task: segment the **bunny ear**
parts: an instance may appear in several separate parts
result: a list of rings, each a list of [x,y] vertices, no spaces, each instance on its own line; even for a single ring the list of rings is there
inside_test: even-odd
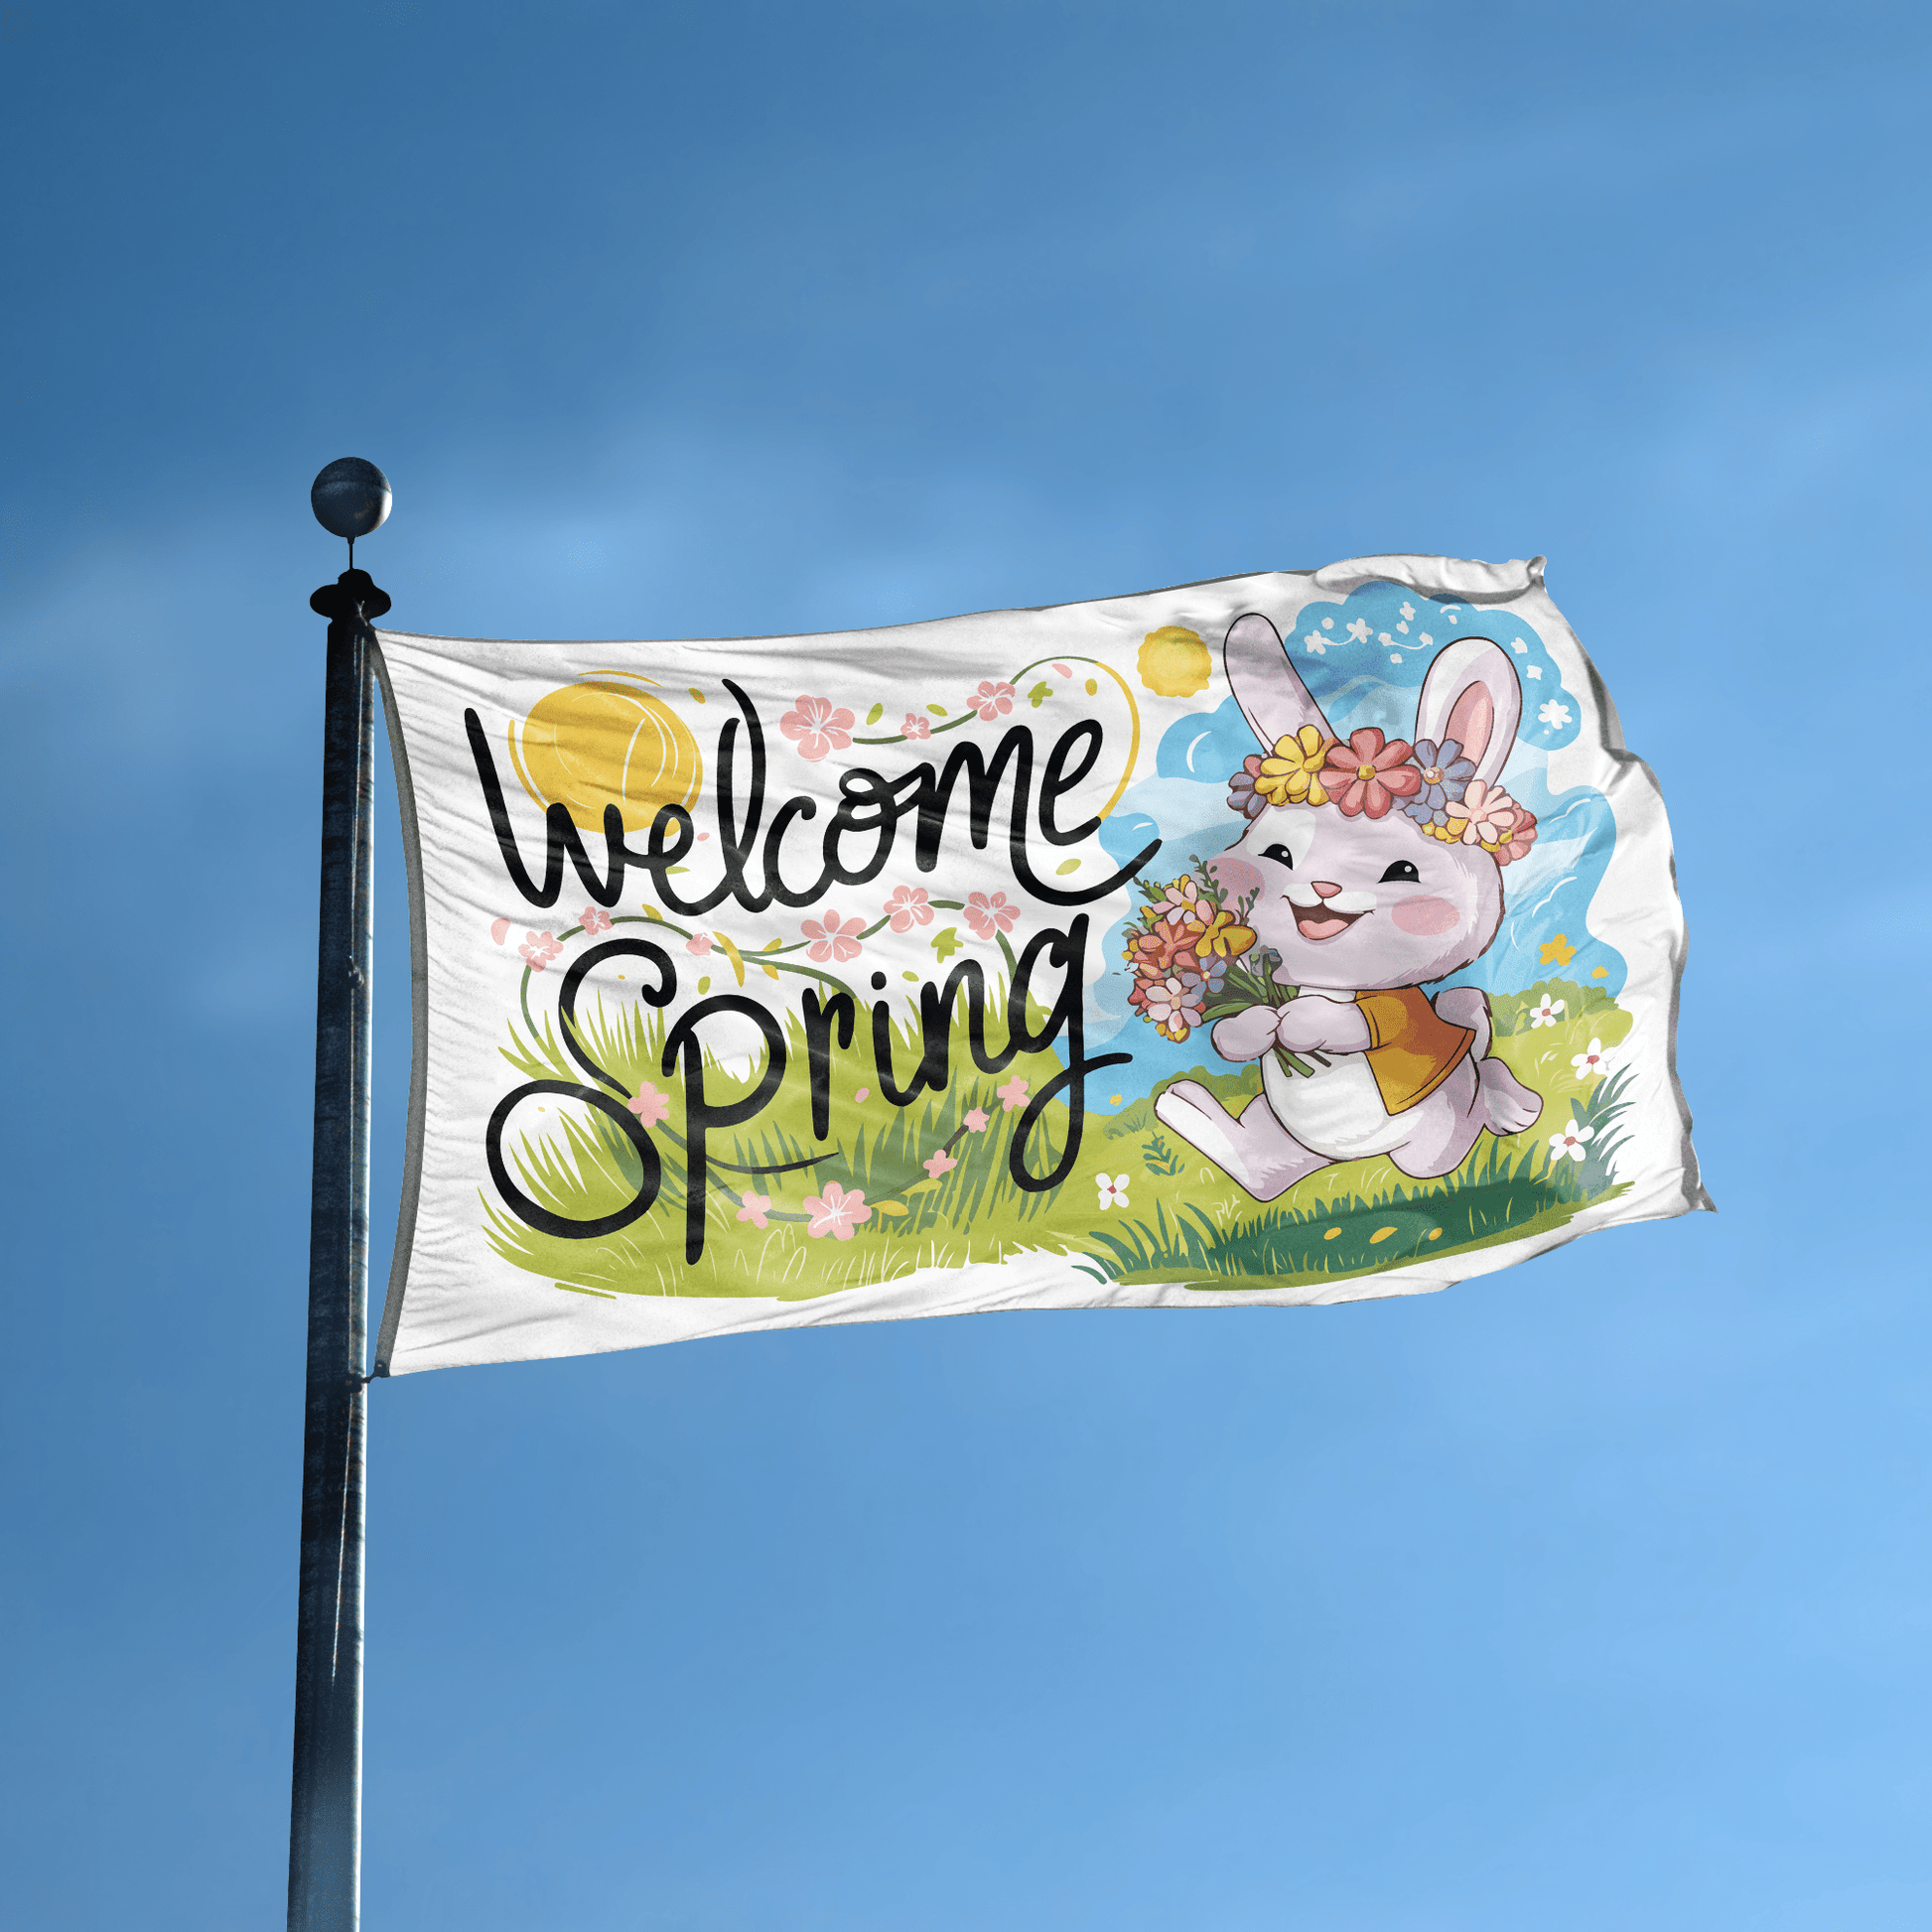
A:
[[[1513,748],[1522,705],[1520,684],[1511,658],[1495,641],[1474,635],[1456,638],[1431,664],[1420,695],[1416,737],[1432,741],[1453,740],[1460,746],[1463,757],[1475,762],[1476,776],[1488,785],[1497,781]]]
[[[1272,622],[1260,614],[1246,614],[1232,624],[1224,642],[1224,663],[1230,687],[1262,746],[1272,750],[1279,740],[1310,724],[1327,737],[1334,737],[1327,721],[1296,671]]]

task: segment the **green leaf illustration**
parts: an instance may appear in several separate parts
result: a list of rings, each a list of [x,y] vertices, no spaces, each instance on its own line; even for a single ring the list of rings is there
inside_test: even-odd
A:
[[[875,703],[868,713],[866,722],[869,726],[876,725],[884,714],[884,703]]]
[[[1038,682],[1028,694],[1029,703],[1034,708],[1038,708],[1045,699],[1051,695],[1051,688],[1044,682]]]
[[[938,961],[942,963],[961,949],[961,941],[957,938],[957,926],[949,926],[933,936],[930,943]]]
[[[1077,870],[1082,862],[1077,858],[1071,858],[1062,862],[1056,869],[1056,875],[1065,876]]]
[[[935,716],[944,717],[948,715],[947,709],[943,705],[930,704],[925,708]]]

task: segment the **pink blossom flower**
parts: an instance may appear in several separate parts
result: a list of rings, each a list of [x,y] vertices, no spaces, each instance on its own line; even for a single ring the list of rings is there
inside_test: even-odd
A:
[[[945,1173],[955,1168],[957,1163],[944,1149],[940,1149],[922,1164],[929,1176],[935,1179]]]
[[[988,1115],[981,1109],[975,1108],[968,1111],[963,1118],[963,1123],[970,1132],[983,1133],[988,1125]]]
[[[870,1219],[873,1209],[866,1204],[863,1190],[846,1191],[838,1182],[827,1182],[822,1195],[805,1196],[802,1204],[809,1217],[808,1234],[815,1239],[830,1235],[841,1241],[851,1240],[855,1226]]]
[[[822,760],[831,751],[847,749],[851,743],[851,729],[856,722],[855,714],[848,708],[834,708],[829,700],[800,694],[795,710],[784,713],[779,719],[779,729],[784,736],[795,741],[800,755],[809,761]]]
[[[983,721],[992,722],[1012,710],[1017,693],[1015,685],[995,680],[983,680],[975,693],[969,693],[965,701],[968,708],[976,710]]]
[[[669,1111],[669,1099],[649,1083],[641,1083],[635,1097],[626,1102],[627,1109],[637,1115],[641,1124],[647,1129],[657,1125],[665,1119]]]
[[[1201,900],[1197,881],[1191,875],[1176,880],[1151,908],[1159,921],[1174,926],[1192,925],[1203,930],[1212,916],[1212,907]]]
[[[923,926],[930,923],[933,915],[926,890],[902,886],[893,893],[883,908],[890,918],[892,931],[903,933],[915,924]]]
[[[969,895],[964,913],[965,920],[976,937],[982,939],[992,938],[996,930],[1002,932],[1011,931],[1021,917],[1021,907],[1009,903],[1003,891],[989,896],[981,892]]]
[[[1517,806],[1513,823],[1503,832],[1497,843],[1495,857],[1499,865],[1506,865],[1525,856],[1533,844],[1537,835],[1537,821],[1534,815],[1521,806]]]
[[[526,931],[525,941],[517,950],[533,970],[541,971],[563,951],[562,944],[548,931],[538,932]]]
[[[741,1203],[736,1216],[739,1221],[749,1222],[759,1229],[766,1228],[770,1199],[769,1195],[760,1195],[748,1188],[741,1196]]]
[[[686,944],[687,953],[701,957],[708,956],[712,952],[715,942],[712,934],[704,930],[699,930],[694,932]]]
[[[1465,845],[1482,844],[1494,849],[1504,831],[1512,830],[1517,809],[1514,802],[1500,786],[1490,786],[1478,779],[1470,779],[1455,814],[1464,820],[1459,841]]]
[[[857,914],[843,921],[837,911],[828,907],[821,921],[808,919],[802,922],[801,928],[806,938],[813,942],[808,949],[808,956],[819,963],[831,959],[845,961],[857,957],[862,949],[860,936],[864,924]]]
[[[585,933],[590,934],[602,933],[611,929],[612,921],[610,914],[600,906],[586,906],[579,915],[579,923]]]
[[[928,741],[931,734],[930,722],[924,715],[914,712],[908,712],[905,716],[902,728],[902,735],[907,741]]]
[[[1177,1041],[1185,1039],[1191,1030],[1203,1024],[1204,983],[1198,975],[1190,974],[1182,976],[1175,973],[1152,984],[1147,988],[1146,1015],[1169,1037]]]
[[[1405,740],[1386,742],[1380,729],[1368,728],[1351,733],[1347,744],[1330,747],[1321,779],[1344,814],[1354,816],[1364,812],[1376,820],[1386,815],[1394,799],[1416,793],[1422,784],[1421,773],[1409,762],[1413,747]]]
[[[997,1096],[1003,1101],[1003,1112],[1012,1112],[1026,1104],[1029,1097],[1029,1081],[1015,1074],[1009,1081],[995,1089]]]

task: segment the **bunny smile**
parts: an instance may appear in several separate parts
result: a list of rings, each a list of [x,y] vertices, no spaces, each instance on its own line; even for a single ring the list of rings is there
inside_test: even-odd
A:
[[[1344,910],[1327,901],[1311,907],[1295,906],[1296,926],[1304,938],[1313,941],[1324,941],[1337,936],[1365,914],[1366,908],[1361,911]]]
[[[1377,908],[1377,897],[1370,893],[1346,890],[1333,881],[1297,882],[1283,897],[1291,906],[1300,935],[1315,943],[1330,940],[1347,930],[1356,920]]]

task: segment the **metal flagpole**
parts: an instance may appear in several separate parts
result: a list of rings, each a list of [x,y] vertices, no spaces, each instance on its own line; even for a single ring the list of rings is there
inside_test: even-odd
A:
[[[352,564],[353,538],[376,528],[388,513],[391,491],[379,469],[358,459],[344,459],[320,473],[311,494],[325,528],[349,540],[351,568],[313,595],[311,607],[328,620],[310,1278],[288,1921],[290,1932],[355,1932],[359,1919],[365,1385],[369,1154],[374,687],[369,621],[387,613],[391,600]]]

